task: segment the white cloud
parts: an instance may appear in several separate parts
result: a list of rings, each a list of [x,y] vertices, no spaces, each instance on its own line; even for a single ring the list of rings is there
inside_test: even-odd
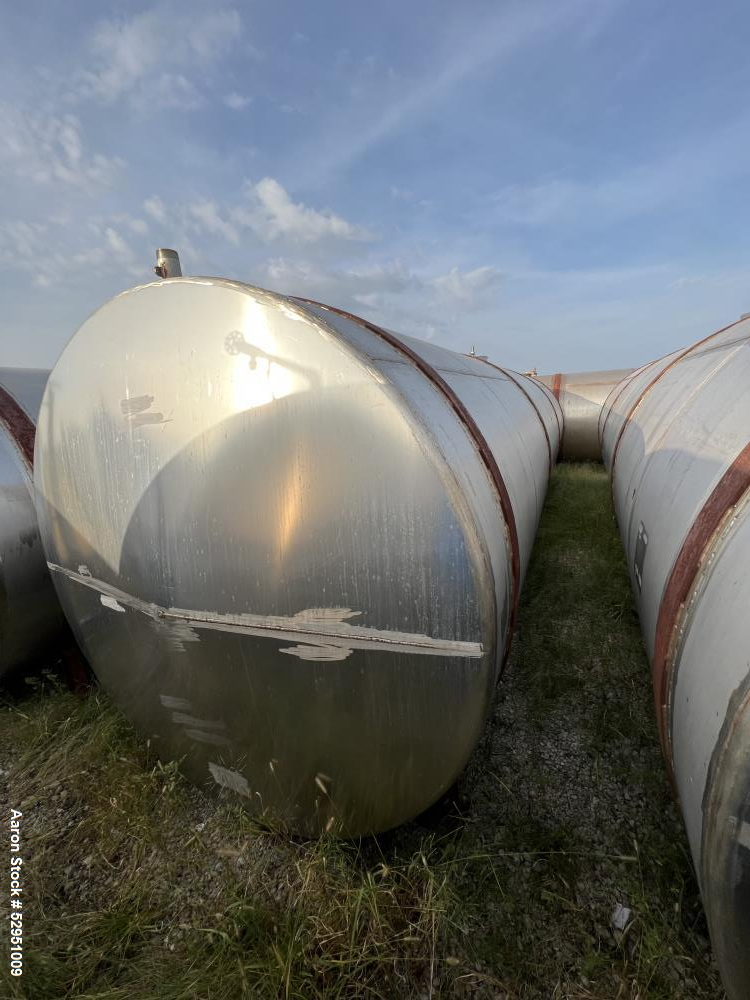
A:
[[[302,204],[293,202],[287,192],[279,182],[267,176],[256,184],[247,183],[245,189],[251,204],[250,211],[240,210],[236,216],[243,224],[248,225],[261,236],[270,239],[282,237],[302,243],[318,241],[331,238],[347,241],[366,241],[372,239],[371,234],[361,227],[352,224],[330,211],[318,211]]]
[[[12,264],[20,259],[29,260],[40,256],[43,251],[45,235],[47,228],[44,224],[22,220],[0,223],[0,260],[7,264]]]
[[[247,108],[253,102],[253,97],[239,94],[235,91],[232,91],[224,96],[223,103],[232,110],[241,111]]]
[[[94,270],[98,276],[115,275],[141,279],[147,276],[148,268],[139,264],[137,255],[118,230],[111,225],[101,225],[93,218],[72,229],[65,218],[61,218],[45,224],[20,221],[0,224],[0,262],[6,270],[25,275],[30,284],[40,288],[56,288],[65,283],[80,281],[91,283],[90,274]]]
[[[372,308],[380,308],[394,297],[422,288],[422,282],[399,260],[356,268],[327,268],[320,263],[306,260],[277,257],[269,260],[265,267],[265,277],[274,289],[292,294],[301,293],[319,297],[335,305],[353,306],[356,302]]]
[[[106,227],[105,234],[107,244],[114,254],[123,260],[130,261],[134,260],[134,254],[132,250],[120,234],[116,230],[111,227]]]
[[[439,293],[448,298],[465,304],[476,303],[480,296],[500,283],[502,279],[501,273],[494,266],[483,266],[470,271],[461,272],[457,267],[452,268],[449,273],[431,279],[430,283]]]
[[[134,100],[135,104],[140,108],[154,107],[184,111],[192,111],[203,107],[206,103],[205,99],[193,83],[180,73],[163,73],[155,82],[153,88],[140,92]]]
[[[166,208],[163,201],[157,196],[153,196],[143,201],[143,208],[147,215],[157,222],[163,224],[166,220]]]
[[[74,81],[70,97],[74,99],[90,99],[106,106],[128,96],[143,108],[149,105],[192,110],[204,101],[194,84],[180,70],[187,72],[199,67],[203,69],[215,62],[239,39],[242,31],[241,17],[236,9],[225,9],[198,13],[164,4],[130,17],[105,19],[97,24],[88,39],[92,65],[80,73]]]
[[[222,218],[216,205],[213,201],[203,199],[190,204],[189,209],[190,214],[203,230],[214,235],[219,235],[236,245],[240,242],[238,232],[234,225]]]
[[[6,162],[15,173],[26,181],[42,184],[60,183],[81,188],[110,186],[125,163],[118,157],[108,157],[98,153],[89,154],[85,148],[80,120],[72,114],[52,114],[44,112],[24,112],[7,104],[0,104],[0,133],[4,137],[0,147],[0,162]]]

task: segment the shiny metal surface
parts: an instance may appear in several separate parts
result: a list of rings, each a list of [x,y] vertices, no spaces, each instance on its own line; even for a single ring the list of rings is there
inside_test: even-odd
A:
[[[613,370],[534,376],[537,380],[549,388],[559,401],[564,416],[564,427],[561,451],[561,459],[570,461],[601,461],[598,427],[599,418],[604,401],[613,388],[630,373],[630,369]]]
[[[63,618],[47,568],[34,510],[31,460],[32,456],[34,427],[48,372],[28,369],[0,369],[0,680],[12,670],[31,663],[41,655],[63,628]]]
[[[641,369],[609,396],[601,417],[603,456],[612,478],[614,501],[654,679],[656,712],[664,751],[681,807],[708,918],[714,950],[731,1000],[750,997],[750,742],[750,572],[750,352],[750,320],[746,319]]]
[[[547,407],[546,428],[515,383],[483,363],[409,338],[387,339],[360,320],[233,281],[192,278],[141,286],[105,304],[73,337],[52,373],[42,405],[36,448],[37,502],[48,559],[66,616],[100,681],[165,758],[177,758],[194,781],[227,787],[254,811],[270,807],[304,834],[329,829],[348,835],[387,829],[425,809],[451,785],[478,739],[501,664],[513,603],[511,536],[478,434],[498,465],[512,508],[521,577],[530,552],[549,477],[545,429],[556,451],[559,442],[555,409]],[[427,377],[407,351],[438,376]],[[465,406],[477,433],[458,413]]]
[[[181,277],[182,273],[180,260],[177,251],[169,248],[159,248],[157,251],[157,263],[154,269],[157,276],[165,279],[172,278]]]

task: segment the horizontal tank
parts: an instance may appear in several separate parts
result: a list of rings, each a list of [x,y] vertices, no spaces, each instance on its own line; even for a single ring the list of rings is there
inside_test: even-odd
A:
[[[34,510],[32,474],[35,425],[49,371],[0,368],[0,682],[11,670],[35,663],[47,650],[51,641],[64,630],[64,620],[47,568]]]
[[[611,393],[601,417],[603,457],[612,479],[613,496],[653,676],[657,720],[665,757],[685,822],[718,963],[730,1000],[746,1000],[750,993],[750,613],[750,319],[745,319],[637,371]]]
[[[141,286],[110,301],[76,332],[52,373],[42,404],[36,447],[37,501],[49,567],[76,638],[103,686],[164,758],[177,759],[194,782],[228,788],[253,811],[271,809],[298,832],[352,835],[385,830],[423,811],[454,782],[479,738],[510,638],[518,595],[559,442],[557,405],[535,382],[412,338],[398,336],[341,311],[223,279],[184,278]]]
[[[613,370],[534,376],[549,388],[560,403],[564,420],[564,427],[560,458],[569,461],[601,461],[598,426],[602,405],[613,388],[630,373],[630,369]]]

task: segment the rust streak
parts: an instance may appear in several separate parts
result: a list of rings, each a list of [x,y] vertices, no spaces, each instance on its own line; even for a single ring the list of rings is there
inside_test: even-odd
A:
[[[465,405],[437,370],[418,354],[392,334],[362,318],[340,309],[310,299],[294,297],[296,302],[318,306],[363,326],[409,359],[444,396],[471,436],[495,488],[507,527],[511,550],[512,588],[510,618],[504,654],[504,662],[507,658],[516,619],[520,588],[520,551],[515,517],[507,488],[494,456],[483,434]]]
[[[7,390],[0,386],[0,424],[5,427],[21,454],[28,468],[29,472],[33,471],[35,430],[35,425],[17,401]]]
[[[730,511],[750,487],[750,442],[737,456],[724,473],[689,529],[673,565],[662,595],[657,622],[652,670],[657,721],[664,755],[671,774],[673,774],[673,763],[667,723],[668,704],[674,670],[674,640],[681,611],[694,585],[707,549]]]
[[[560,394],[562,381],[562,373],[556,373],[552,379],[552,384],[551,388],[553,393],[555,397],[559,403],[560,398]]]

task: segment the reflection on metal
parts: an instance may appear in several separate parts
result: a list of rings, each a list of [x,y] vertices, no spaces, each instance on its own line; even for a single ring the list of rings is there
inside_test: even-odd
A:
[[[750,319],[745,319],[639,370],[609,395],[601,420],[603,458],[612,479],[615,508],[631,571],[645,642],[652,665],[657,721],[667,764],[681,806],[711,932],[714,950],[730,1000],[750,997],[750,747],[750,572],[750,393]]]
[[[181,266],[179,256],[175,250],[167,248],[161,248],[157,250],[157,263],[154,269],[157,276],[163,279],[172,278],[178,278],[182,276]]]
[[[32,478],[35,423],[48,372],[28,369],[0,369],[0,679],[12,669],[31,663],[47,649],[52,639],[59,636],[64,627],[62,614],[47,570],[34,508]]]
[[[539,381],[549,387],[560,403],[564,420],[564,429],[560,458],[571,461],[601,461],[598,425],[603,403],[612,389],[630,373],[629,369],[593,372],[570,373],[536,376]]]
[[[537,383],[529,383],[528,378],[490,362],[485,356],[477,356],[472,354],[501,372],[513,382],[530,403],[536,412],[547,443],[549,470],[551,474],[556,457],[556,452],[553,457],[552,445],[547,430],[546,420],[533,396],[541,403],[543,398],[544,402],[543,407],[552,408],[557,422],[557,411],[559,407],[554,406],[545,394],[539,394],[536,390]],[[560,425],[558,420],[558,430]]]
[[[80,644],[102,683],[133,721],[197,782],[228,788],[254,811],[270,807],[303,833],[333,830],[350,835],[387,829],[427,808],[456,780],[480,734],[510,634],[513,604],[528,560],[547,486],[550,454],[559,449],[559,408],[541,385],[474,359],[383,330],[349,314],[222,279],[187,279],[139,287],[112,300],[77,331],[58,362],[43,401],[37,438],[36,484],[41,528],[56,588]]]

